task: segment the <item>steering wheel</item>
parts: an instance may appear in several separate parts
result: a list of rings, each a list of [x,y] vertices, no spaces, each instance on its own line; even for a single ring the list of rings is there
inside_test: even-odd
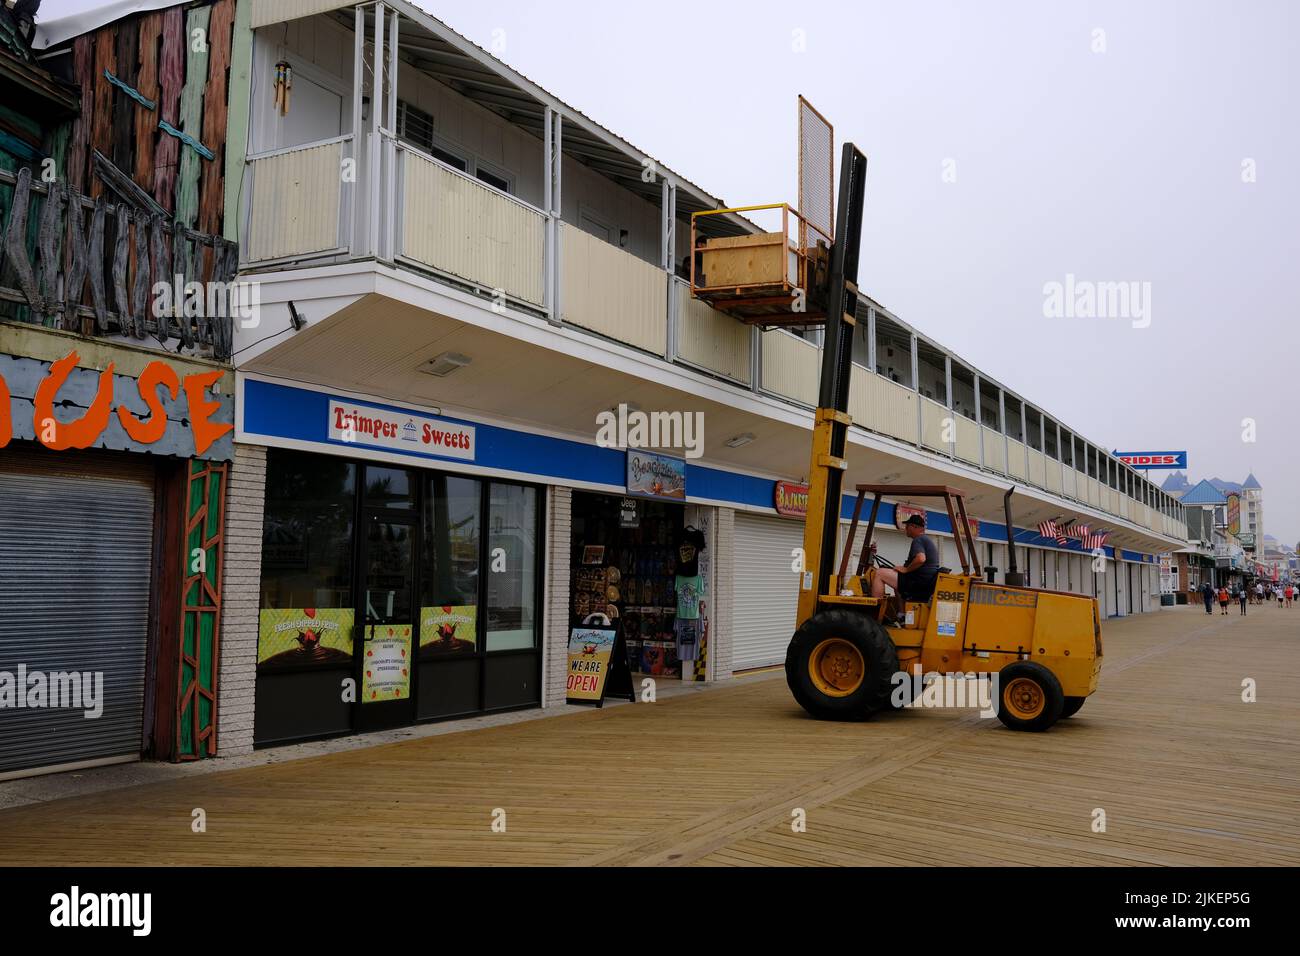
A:
[[[887,558],[877,552],[872,555],[872,561],[877,567],[887,569],[895,569],[897,566]]]

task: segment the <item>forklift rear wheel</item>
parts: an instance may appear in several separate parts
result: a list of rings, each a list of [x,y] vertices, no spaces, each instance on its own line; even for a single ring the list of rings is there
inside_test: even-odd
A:
[[[889,707],[894,675],[898,670],[897,652],[892,640],[876,620],[865,613],[843,609],[833,609],[817,613],[802,625],[794,636],[788,649],[785,667],[788,685],[797,702],[810,714],[818,719],[839,720],[865,720],[876,712]]]
[[[1047,667],[1032,661],[1018,661],[1004,667],[999,673],[1000,687],[998,717],[1008,729],[1033,732],[1044,731],[1053,725],[1062,714],[1065,700],[1059,680]]]
[[[1068,696],[1064,698],[1064,705],[1060,716],[1062,719],[1071,717],[1082,707],[1087,698],[1079,696]]]

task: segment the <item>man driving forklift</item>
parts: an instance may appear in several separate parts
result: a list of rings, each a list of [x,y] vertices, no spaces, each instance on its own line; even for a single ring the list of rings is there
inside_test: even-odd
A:
[[[925,532],[925,518],[915,514],[908,517],[904,523],[903,529],[912,542],[905,564],[896,568],[876,568],[871,581],[871,592],[873,597],[884,599],[886,585],[892,587],[902,602],[928,602],[933,594],[940,567],[938,546]],[[871,544],[871,551],[875,553],[876,547],[874,540]]]

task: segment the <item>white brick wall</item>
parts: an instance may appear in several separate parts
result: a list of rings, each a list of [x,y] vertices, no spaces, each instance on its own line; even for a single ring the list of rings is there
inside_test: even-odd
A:
[[[548,491],[547,508],[545,588],[545,620],[543,633],[542,690],[542,706],[555,706],[565,703],[565,690],[569,625],[570,577],[572,513],[572,489],[552,486]]]
[[[712,680],[719,681],[732,678],[734,580],[735,570],[735,509],[718,507],[716,511],[714,522],[715,528],[714,613],[715,617],[709,653],[711,658]]]
[[[253,748],[253,735],[262,537],[265,488],[266,448],[237,443],[227,496],[222,591],[222,627],[220,649],[218,696],[218,756],[232,756],[250,753]]]

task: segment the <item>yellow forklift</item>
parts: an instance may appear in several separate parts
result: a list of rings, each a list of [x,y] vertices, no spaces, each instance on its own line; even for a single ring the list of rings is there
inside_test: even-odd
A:
[[[787,683],[796,700],[812,717],[858,721],[899,705],[894,689],[918,667],[923,675],[997,675],[997,716],[1010,729],[1039,732],[1076,713],[1097,687],[1102,659],[1100,620],[1095,598],[1028,587],[1016,571],[1013,545],[1004,585],[984,581],[960,490],[944,486],[860,484],[844,551],[836,567],[847,434],[852,332],[856,320],[858,259],[865,193],[866,157],[850,142],[843,146],[834,227],[800,228],[796,242],[774,232],[772,239],[794,265],[786,269],[783,257],[762,271],[751,241],[698,239],[693,220],[692,253],[704,262],[703,276],[692,275],[692,293],[744,321],[761,326],[824,325],[823,358],[809,469],[809,491],[796,629],[785,660]],[[888,566],[871,545],[883,497],[942,499],[953,531],[961,573],[940,569],[931,599],[890,607],[890,600],[871,596],[877,566]],[[820,117],[801,99],[801,204],[812,208],[802,157],[812,151],[805,143],[827,144],[830,133],[815,123]],[[865,496],[873,496],[865,543],[852,574],[849,565]],[[1004,500],[1007,540],[1014,542],[1009,489]],[[815,303],[814,310],[794,306],[794,302]]]

